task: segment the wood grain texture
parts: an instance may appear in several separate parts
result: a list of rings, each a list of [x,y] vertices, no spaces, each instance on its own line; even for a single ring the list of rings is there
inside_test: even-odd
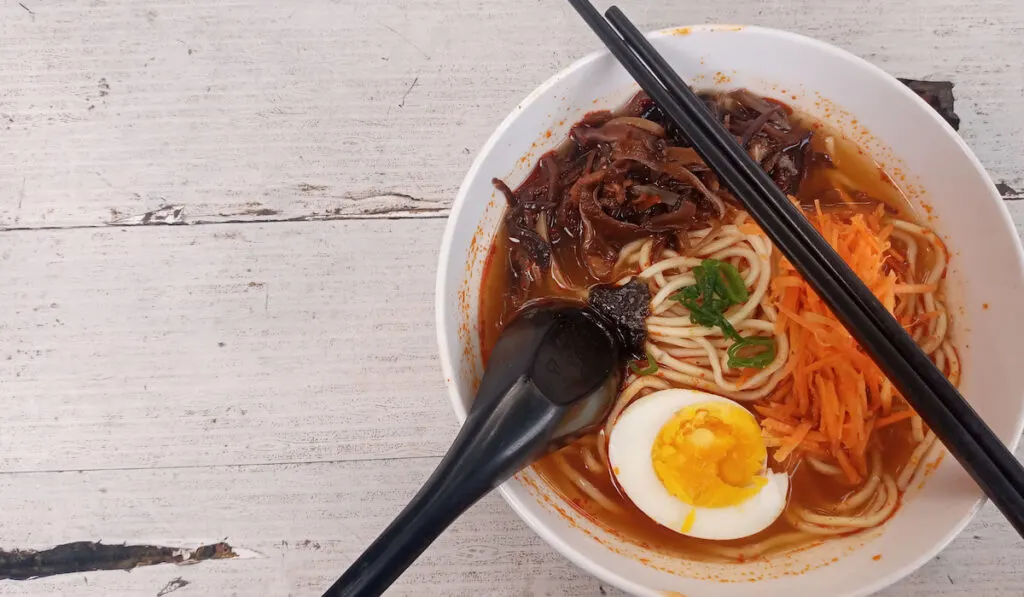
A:
[[[180,577],[191,583],[178,594],[247,597],[257,595],[319,595],[418,489],[437,461],[434,457],[376,461],[206,468],[186,470],[161,469],[1,475],[0,502],[11,519],[26,521],[22,532],[5,525],[5,536],[12,531],[30,533],[25,542],[43,546],[68,536],[101,537],[109,543],[138,537],[151,542],[192,544],[198,537],[218,537],[252,554],[244,559],[215,561],[193,566],[160,566],[123,573],[89,573],[0,585],[0,594],[53,595],[153,595],[170,580]],[[599,595],[598,581],[569,565],[516,518],[496,494],[473,507],[401,578],[391,595]],[[13,497],[27,489],[49,498],[28,503]],[[68,502],[70,508],[56,513],[49,505]]]
[[[483,0],[389,0],[367,3],[316,0],[300,3],[243,0],[225,4],[186,0],[146,3],[124,0],[48,2],[0,3],[0,227],[23,227],[378,216],[419,216],[445,213],[476,150],[510,109],[542,80],[599,45],[564,1],[528,0],[497,5]],[[989,0],[967,8],[961,0],[865,1],[852,19],[846,0],[695,0],[686,4],[629,2],[624,6],[644,29],[704,22],[760,24],[797,31],[837,44],[900,76],[954,80],[966,139],[992,174],[1016,198],[1024,187],[1024,69],[1024,4],[1016,0]]]
[[[0,376],[9,397],[0,442],[0,471],[132,468],[349,460],[442,455],[455,430],[437,360],[433,328],[433,274],[444,220],[327,222],[6,232],[0,259],[6,282],[0,286],[0,324],[5,340],[0,350]]]
[[[0,386],[5,406],[0,439],[0,548],[41,548],[77,540],[150,542],[190,547],[225,538],[247,558],[0,583],[0,594],[110,596],[316,595],[380,530],[426,477],[456,432],[433,343],[433,279],[444,216],[471,158],[503,116],[538,83],[598,45],[565,2],[532,0],[497,4],[483,0],[275,1],[20,0],[0,3],[0,330]],[[839,0],[693,0],[685,4],[626,2],[622,6],[644,29],[703,22],[752,23],[803,32],[851,50],[899,76],[954,80],[963,134],[998,184],[1023,235],[1024,137],[1024,5],[1017,0],[990,0],[967,7],[961,0],[867,0],[854,7]],[[455,524],[396,585],[391,595],[583,596],[622,595],[576,568],[535,536],[496,496],[489,496]],[[1024,546],[988,506],[941,556],[882,596],[1024,595]]]
[[[175,595],[231,597],[319,595],[418,489],[437,461],[433,457],[373,461],[276,465],[49,473],[16,473],[0,475],[0,508],[5,514],[4,541],[16,537],[28,547],[44,546],[73,537],[101,538],[107,542],[130,540],[194,546],[203,541],[224,540],[247,553],[247,557],[185,566],[161,565],[132,571],[74,574],[25,582],[0,584],[0,595],[109,597],[152,596],[177,577],[190,583]],[[404,574],[388,594],[398,596],[624,596],[574,567],[531,532],[496,495],[488,496],[461,518]],[[1019,597],[1024,591],[1023,544],[993,508],[987,506],[969,528],[931,564],[881,595],[885,597],[959,596],[969,592],[987,597]],[[28,502],[20,497],[28,493],[46,497]]]
[[[0,583],[0,594],[152,595],[176,577],[190,581],[180,595],[251,595],[245,587],[267,586],[267,595],[313,594],[360,552],[424,480],[456,431],[434,350],[430,288],[442,220],[354,221],[5,232],[0,264],[10,278],[0,290],[0,327],[8,341],[0,365],[7,401],[0,451],[0,507],[8,523],[0,537],[2,547],[39,548],[82,539],[191,546],[222,539],[259,557],[187,567],[165,566],[126,573],[91,573],[20,583]],[[547,547],[494,495],[462,519],[402,580],[393,595],[601,595],[597,583]],[[1023,583],[1021,543],[990,507],[941,558],[886,595],[955,595],[966,586],[994,595],[1017,595]]]

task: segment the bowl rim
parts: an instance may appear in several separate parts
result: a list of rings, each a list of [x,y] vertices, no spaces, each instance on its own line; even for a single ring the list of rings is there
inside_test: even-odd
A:
[[[451,341],[445,322],[449,307],[445,300],[445,285],[451,266],[452,244],[460,214],[468,200],[468,187],[477,178],[484,160],[525,109],[562,80],[578,69],[610,54],[606,48],[601,48],[578,59],[548,78],[517,104],[495,129],[480,149],[460,185],[447,220],[441,243],[435,287],[435,325],[440,361],[451,405],[460,424],[464,423],[467,413],[455,380],[456,370],[448,355]],[[817,51],[837,56],[892,82],[899,92],[911,99],[955,142],[968,162],[981,176],[989,191],[989,198],[998,204],[1004,233],[1015,239],[1016,258],[1024,275],[1024,248],[1008,209],[983,165],[959,134],[919,96],[883,69],[852,53],[826,42],[801,34],[768,27],[726,24],[698,24],[663,28],[645,33],[645,38],[655,39],[687,33],[702,33],[725,31],[738,33],[749,32],[806,45]],[[662,594],[593,561],[565,541],[560,534],[532,514],[521,499],[510,490],[511,479],[497,489],[516,515],[539,536],[563,556],[597,578],[631,594],[658,597]],[[987,500],[982,494],[965,515],[935,544],[902,567],[848,592],[837,593],[835,597],[866,597],[894,584],[919,569],[937,555],[955,539],[973,519]],[[1024,416],[1019,416],[1008,449],[1017,450],[1024,428]]]

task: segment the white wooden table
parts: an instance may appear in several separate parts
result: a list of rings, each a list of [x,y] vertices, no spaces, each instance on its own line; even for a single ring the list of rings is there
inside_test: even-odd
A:
[[[0,549],[42,549],[77,540],[190,547],[226,540],[239,558],[0,582],[4,595],[175,596],[318,595],[403,505],[433,467],[456,431],[435,353],[432,290],[438,245],[451,200],[478,147],[517,101],[555,71],[598,45],[565,2],[528,0],[259,1],[0,0],[0,459]],[[685,3],[622,1],[643,29],[703,22],[757,23],[802,32],[844,47],[901,76],[954,80],[963,134],[1002,189],[1012,211],[1024,218],[1024,4],[1019,0],[874,0],[691,0]],[[495,495],[461,518],[394,587],[393,595],[617,595],[542,543]],[[885,596],[1024,595],[1024,546],[988,506],[970,527],[934,562],[886,592]]]

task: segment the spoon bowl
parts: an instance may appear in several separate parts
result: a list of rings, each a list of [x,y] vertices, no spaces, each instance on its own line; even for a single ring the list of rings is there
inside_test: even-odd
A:
[[[614,402],[622,371],[623,345],[608,318],[589,306],[550,301],[528,303],[503,330],[490,356],[491,365],[483,376],[474,404],[447,454],[413,500],[323,596],[328,597],[370,597],[379,595],[464,511],[490,491],[552,449],[559,448],[601,423]]]

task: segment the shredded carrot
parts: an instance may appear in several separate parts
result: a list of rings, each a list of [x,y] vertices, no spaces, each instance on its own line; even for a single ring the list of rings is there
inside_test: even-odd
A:
[[[908,419],[915,415],[914,410],[903,410],[881,418],[874,424],[876,429],[885,427],[892,424]]]
[[[840,330],[844,330],[839,322],[833,319],[820,314],[812,312],[808,312],[803,315],[807,322],[817,323]]]
[[[857,471],[844,450],[838,450],[833,452],[834,455],[840,467],[846,476],[848,481],[852,484],[856,484],[860,482],[861,476]]]
[[[790,455],[800,444],[811,430],[813,423],[809,421],[805,421],[796,427],[792,434],[787,437],[775,453],[774,457],[777,462],[784,462]]]
[[[794,454],[805,453],[828,457],[838,465],[849,482],[858,483],[868,472],[867,449],[873,432],[913,416],[913,410],[892,411],[897,397],[890,382],[845,329],[827,306],[786,258],[781,258],[772,281],[770,297],[777,311],[776,330],[787,335],[791,347],[787,367],[791,372],[790,383],[753,406],[772,445],[777,447],[774,458],[781,462]],[[915,283],[908,269],[889,267],[893,260],[904,261],[891,247],[892,225],[886,222],[884,207],[865,213],[824,212],[818,203],[808,217],[817,229],[890,312],[894,313],[905,301],[918,300],[915,294],[936,291],[936,285]],[[918,320],[933,316],[918,315]]]
[[[754,410],[763,416],[775,421],[782,422],[788,424],[796,424],[792,419],[792,413],[788,412],[784,404],[753,404]]]
[[[792,425],[772,418],[767,418],[762,421],[762,427],[769,430],[776,431],[786,434],[790,434],[794,432],[796,428]]]
[[[776,277],[772,282],[775,288],[779,289],[791,287],[798,287],[804,284],[803,280],[796,276],[786,276],[782,277]]]
[[[819,431],[812,430],[808,432],[807,437],[806,435],[807,440],[817,443],[823,443],[827,441],[827,437]]]
[[[938,284],[896,284],[894,288],[894,294],[912,294],[934,292],[938,289]]]
[[[799,450],[818,457],[821,458],[826,457],[830,457],[830,451],[821,444],[809,443],[806,441],[800,444]]]
[[[751,234],[764,235],[763,230],[754,222],[750,221],[746,221],[737,226],[738,229],[745,234]]]

